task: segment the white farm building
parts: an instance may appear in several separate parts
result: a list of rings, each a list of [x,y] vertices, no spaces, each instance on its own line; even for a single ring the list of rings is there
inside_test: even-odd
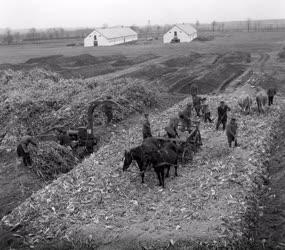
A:
[[[136,32],[131,29],[131,28],[127,27],[119,26],[121,27],[101,28],[97,28],[87,36],[84,40],[84,47],[103,46],[109,46],[126,43],[132,41],[138,40],[138,36]]]
[[[164,34],[163,39],[163,43],[180,42],[190,42],[197,37],[197,30],[190,24],[175,24],[170,30]]]

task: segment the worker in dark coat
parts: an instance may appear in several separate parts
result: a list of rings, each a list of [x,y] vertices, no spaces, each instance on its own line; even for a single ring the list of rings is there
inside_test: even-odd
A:
[[[167,136],[170,138],[174,138],[179,137],[177,130],[179,123],[179,119],[176,117],[172,117],[174,118],[171,118],[167,127],[165,127],[165,131],[167,132]]]
[[[231,110],[225,103],[226,102],[222,101],[221,100],[220,105],[218,108],[218,119],[216,127],[216,130],[218,130],[221,123],[223,126],[223,130],[225,130],[227,121],[227,112]]]
[[[143,135],[143,139],[145,139],[149,137],[152,137],[150,124],[149,119],[149,114],[145,113],[144,116],[143,126],[142,131]]]
[[[104,102],[102,109],[107,118],[107,124],[111,123],[111,122],[113,118],[113,108],[112,103],[110,103],[106,102],[105,104]],[[111,100],[112,98],[111,96],[107,96],[106,99],[107,100]]]
[[[182,111],[183,112],[179,112],[178,115],[179,118],[181,123],[181,129],[179,129],[183,132],[186,131],[190,131],[191,129],[191,121],[190,117],[186,116],[186,114]]]
[[[191,103],[187,103],[187,104],[184,110],[182,111],[183,115],[185,115],[187,118],[191,118],[192,112],[192,104]]]
[[[202,113],[204,118],[204,122],[207,123],[209,121],[211,123],[214,121],[211,119],[211,115],[210,111],[209,106],[205,101],[206,101],[206,98],[202,105]]]
[[[202,98],[200,96],[196,95],[194,96],[193,97],[193,106],[196,112],[196,114],[199,118],[200,117],[200,113],[201,109]]]
[[[31,144],[37,147],[37,144],[32,137],[33,136],[28,135],[23,137],[17,147],[17,153],[18,157],[22,157],[24,165],[26,166],[30,166],[32,165],[32,161],[30,156],[29,147],[28,149],[29,144]]]
[[[268,106],[273,105],[273,101],[274,97],[276,94],[276,89],[274,88],[269,88],[267,91],[268,101],[268,105],[270,105]]]
[[[232,143],[233,141],[236,148],[238,146],[237,141],[237,132],[238,126],[235,118],[232,118],[229,124],[227,124],[226,129],[226,133],[228,141],[229,147],[231,147]]]

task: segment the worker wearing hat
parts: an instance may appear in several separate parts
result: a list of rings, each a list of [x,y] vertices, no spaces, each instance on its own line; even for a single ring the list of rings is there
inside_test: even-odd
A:
[[[152,137],[151,129],[149,119],[149,115],[150,114],[146,113],[145,112],[144,117],[142,131],[143,135],[143,139],[145,139],[149,137]]]

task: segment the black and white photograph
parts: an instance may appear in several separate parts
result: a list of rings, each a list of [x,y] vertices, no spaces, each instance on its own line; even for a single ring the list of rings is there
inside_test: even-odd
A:
[[[262,250],[285,249],[285,0],[277,0],[78,0],[0,0],[0,246],[0,250],[224,250]]]

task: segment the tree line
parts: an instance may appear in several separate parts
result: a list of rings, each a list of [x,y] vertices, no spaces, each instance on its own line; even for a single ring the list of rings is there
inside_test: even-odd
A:
[[[62,39],[75,38],[80,39],[86,37],[94,29],[90,28],[86,28],[69,30],[62,28],[51,28],[43,30],[39,30],[35,28],[31,28],[24,33],[16,32],[8,28],[7,28],[3,34],[0,34],[0,43],[5,44],[16,44],[26,42],[34,42],[44,40]],[[270,31],[285,31],[285,23],[279,23],[272,24],[254,20],[248,19],[246,21],[234,22],[235,23],[227,22],[219,22],[215,21],[215,20],[208,24],[202,24],[197,20],[193,26],[199,31],[210,31],[214,32],[235,31],[261,32]],[[163,25],[150,25],[150,23],[144,26],[140,26],[132,25],[131,28],[137,32],[140,38],[153,39],[157,39],[169,30],[173,26],[169,24]],[[104,23],[102,28],[107,28],[108,24]]]
[[[32,42],[44,40],[60,39],[73,38],[82,38],[89,34],[93,29],[88,28],[82,29],[67,30],[62,28],[53,28],[42,30],[37,30],[36,28],[32,28],[27,31],[22,33],[18,32],[14,32],[11,29],[7,28],[4,33],[5,34],[0,35],[0,43],[2,40],[2,43],[7,44],[14,44],[21,43],[27,41],[32,41]]]

